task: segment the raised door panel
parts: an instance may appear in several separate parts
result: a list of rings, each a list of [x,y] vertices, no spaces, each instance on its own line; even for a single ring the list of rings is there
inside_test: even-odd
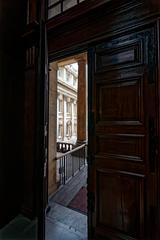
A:
[[[127,40],[124,44],[123,41],[125,41],[125,39],[121,39],[122,42],[121,42],[115,46],[114,42],[108,43],[107,44],[103,46],[103,50],[102,52],[102,47],[98,47],[97,50],[98,50],[97,53],[96,57],[97,65],[96,70],[100,72],[101,68],[109,68],[114,69],[122,67],[125,64],[131,66],[142,62],[142,51],[141,53],[142,45],[142,41],[138,39],[134,39],[128,43],[128,41]]]
[[[140,135],[136,134],[135,135],[123,134],[109,134],[106,136],[100,136],[95,140],[97,140],[96,153],[98,156],[107,157],[115,160],[119,160],[121,159],[127,161],[134,161],[143,162],[145,158],[145,150],[144,152],[145,139],[144,135]]]
[[[143,98],[144,79],[143,75],[139,76],[135,76],[135,73],[133,69],[133,73],[127,74],[127,76],[123,75],[122,78],[119,78],[119,73],[117,73],[118,77],[114,76],[113,80],[110,77],[98,82],[96,87],[97,95],[97,121],[104,121],[109,124],[110,123],[126,124],[128,121],[128,124],[142,124],[143,121],[144,123],[143,114],[144,111]]]
[[[155,75],[153,73],[156,67],[155,65],[156,57],[155,53],[156,51],[155,45],[156,37],[156,31],[155,26],[152,25],[133,33],[129,34],[124,34],[118,37],[114,37],[96,46],[95,59],[95,73],[99,73],[103,71],[117,70],[128,67],[139,66],[145,64],[149,66],[148,70],[150,74],[151,79],[149,80],[150,82],[154,79]]]
[[[121,234],[121,239],[126,239],[127,235],[129,237],[127,239],[138,239],[144,237],[144,207],[145,203],[144,184],[144,176],[136,174],[117,171],[109,170],[103,170],[99,169],[97,172],[97,189],[98,193],[97,204],[97,225],[103,227],[105,226],[110,234],[115,233],[115,235]]]

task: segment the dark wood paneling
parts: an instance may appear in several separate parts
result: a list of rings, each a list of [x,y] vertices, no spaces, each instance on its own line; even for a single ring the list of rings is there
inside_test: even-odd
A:
[[[97,82],[96,90],[97,100],[97,107],[96,122],[100,125],[108,125],[112,124],[119,125],[139,125],[139,126],[144,124],[144,93],[143,91],[145,82],[144,69],[143,67],[138,67],[136,68],[124,69],[120,71],[108,72],[99,73],[94,76]]]
[[[156,74],[156,57],[156,50],[155,46],[156,40],[156,24],[151,24],[142,30],[138,29],[133,33],[126,32],[119,36],[106,39],[103,43],[97,45],[95,49],[95,60],[93,64],[95,71],[92,77],[93,85],[92,94],[93,92],[92,106],[90,110],[94,115],[94,123],[93,127],[94,131],[90,137],[92,138],[92,163],[91,172],[94,183],[91,183],[93,187],[92,191],[95,193],[96,204],[93,216],[93,227],[95,231],[95,238],[102,235],[110,239],[155,239],[154,229],[150,219],[155,222],[155,214],[153,209],[158,209],[156,201],[156,185],[157,177],[155,173],[156,164],[155,125],[156,112],[155,108],[156,104],[156,94],[155,90]],[[135,51],[128,52],[132,45]],[[96,190],[93,189],[96,185]],[[126,52],[129,54],[127,57]]]
[[[99,197],[94,195],[95,186],[98,184],[95,179],[96,173],[96,166],[102,172],[106,172],[106,169],[124,170],[128,173],[107,175],[117,190],[117,198],[121,194],[125,200],[123,202],[124,208],[131,211],[125,215],[123,212],[123,226],[114,220],[108,224],[116,226],[121,226],[121,230],[115,230],[113,235],[110,230],[105,230],[106,219],[103,213],[107,214],[105,207],[105,201],[108,201],[107,194],[104,196],[100,188],[96,191],[101,191],[103,197],[101,209],[101,217],[100,226],[98,226],[93,214],[93,225],[93,231],[96,227],[96,233],[106,236],[110,239],[143,239],[143,229],[144,215],[143,217],[144,197],[143,193],[145,190],[147,198],[145,208],[147,227],[146,236],[150,230],[150,215],[153,223],[155,209],[151,214],[149,208],[156,209],[156,184],[155,169],[152,169],[153,176],[151,176],[148,162],[148,114],[155,118],[155,97],[156,67],[156,27],[150,24],[158,15],[158,9],[156,4],[152,5],[152,1],[134,1],[110,1],[110,3],[105,3],[108,1],[101,1],[102,5],[98,3],[97,8],[84,9],[82,16],[76,11],[69,15],[69,11],[61,17],[56,18],[47,23],[48,31],[48,39],[50,59],[70,54],[79,51],[79,47],[86,50],[89,47],[101,42],[97,46],[95,56],[98,61],[89,69],[96,67],[96,71],[91,81],[96,82],[93,89],[89,89],[94,95],[92,100],[94,105],[90,108],[91,114],[91,135],[90,158],[93,165],[89,176],[91,179],[89,189],[92,189],[90,201],[91,204],[90,209],[94,212],[94,198]],[[98,145],[98,140],[105,140],[104,135],[113,135],[122,134],[119,144],[116,137]],[[109,105],[112,98],[114,107],[118,106],[118,116],[104,107]],[[106,175],[102,173],[100,181],[103,187],[111,188],[108,182],[105,183]],[[113,146],[111,147],[112,141],[121,146],[117,147],[117,158],[113,157]],[[140,214],[138,210],[133,213],[133,219],[131,219],[132,210],[135,205],[141,209]],[[129,107],[130,118],[128,119],[126,98],[130,102]],[[128,182],[128,193],[123,194],[124,190],[123,188]],[[143,184],[143,175],[147,176],[146,187]],[[129,194],[134,198],[130,208]],[[136,225],[135,218],[140,218],[139,225]],[[29,148],[30,159],[34,149]],[[116,176],[120,176],[121,182],[116,182]],[[118,155],[124,156],[117,161]],[[126,142],[123,138],[128,134]],[[96,149],[98,152],[97,156],[94,155]],[[108,88],[110,91],[110,96],[108,96]],[[34,132],[34,119],[32,125]],[[28,189],[32,183],[33,182],[29,182]],[[116,188],[116,184],[119,186],[120,190]],[[155,240],[152,227],[153,240]],[[106,146],[110,144],[109,150]],[[94,145],[97,139],[97,146]],[[121,112],[119,109],[122,104]],[[106,38],[106,41],[100,42]],[[107,117],[110,113],[110,119]],[[34,88],[34,84],[30,86]],[[116,197],[112,201],[116,201]]]
[[[121,235],[121,239],[126,239],[126,235],[128,235],[128,239],[132,238],[135,239],[139,239],[144,238],[144,207],[145,203],[144,184],[144,176],[131,173],[127,173],[123,172],[107,170],[97,170],[97,190],[98,194],[97,203],[97,224],[100,229],[100,226],[104,226],[112,232],[119,230],[122,234]],[[106,196],[110,196],[107,198],[106,200]]]
[[[115,46],[114,47],[114,42],[109,42],[106,44],[108,49],[107,48],[106,50],[104,45],[102,49],[102,45],[100,48],[101,50],[102,51],[98,52],[98,47],[97,50],[96,60],[97,62],[97,72],[99,68],[105,68],[109,67],[116,68],[116,66],[120,67],[122,64],[122,66],[125,64],[130,65],[134,65],[142,62],[141,58],[142,54],[141,50],[142,44],[142,43],[139,39],[139,42],[135,42],[133,41],[132,45],[128,45],[126,40],[130,40],[129,43],[131,43],[131,41],[130,39],[121,39],[121,41]],[[124,44],[124,41],[126,41],[126,44]],[[118,41],[117,39],[116,44]],[[103,52],[102,50],[103,48]]]
[[[50,55],[51,55],[66,49],[74,49],[73,46],[83,46],[85,42],[86,44],[96,41],[94,40],[102,38],[106,35],[110,36],[128,28],[133,28],[142,24],[146,24],[145,18],[147,18],[149,22],[157,14],[156,10],[160,12],[160,10],[157,6],[157,8],[147,1],[111,1],[104,3],[103,0],[102,5],[94,9],[90,9],[90,11],[85,12],[84,11],[80,18],[78,13],[76,17],[74,14],[69,17],[67,13],[59,19],[59,16],[53,20],[48,21],[47,25],[48,29],[48,39],[49,51]]]
[[[28,23],[31,23],[37,20],[38,18],[38,7],[37,0],[28,0],[29,4],[28,2]],[[26,24],[27,22],[27,17],[26,19]]]
[[[36,138],[35,140],[36,134],[36,66],[35,64],[37,48],[34,45],[27,48],[26,47],[25,70],[25,80],[24,85],[25,89],[24,98],[24,145],[23,149],[24,153],[23,160],[24,160],[23,167],[24,178],[23,185],[23,198],[22,211],[25,215],[29,217],[33,217],[35,213],[36,188],[35,185],[36,185],[35,178],[36,170],[35,172],[36,159],[35,155],[36,143]]]
[[[89,160],[92,164],[89,171],[89,199],[91,214],[89,220],[92,224],[90,233],[95,239],[102,235],[108,239],[156,239],[155,222],[157,206],[156,197],[157,182],[156,167],[157,159],[153,158],[149,159],[149,149],[153,147],[149,139],[149,117],[156,119],[155,102],[156,104],[155,92],[155,88],[157,73],[156,65],[157,65],[156,53],[157,49],[156,22],[156,17],[160,14],[158,1],[112,1],[97,8],[85,13],[79,18],[74,15],[67,18],[67,14],[61,17],[60,21],[48,21],[48,39],[50,59],[62,56],[76,52],[79,47],[83,50],[91,46],[96,55],[92,54],[89,61],[89,69],[94,71],[90,74],[90,87],[95,86],[90,90],[89,117],[90,126],[89,133]],[[117,211],[122,201],[125,210],[122,214]],[[101,172],[99,181],[96,177],[97,171]],[[94,199],[101,202],[94,206]],[[111,174],[107,173],[109,169],[113,169]],[[110,217],[107,215],[110,211]],[[122,175],[119,173],[123,171]]]
[[[119,159],[129,161],[144,161],[145,152],[144,151],[144,142],[145,140],[143,135],[133,135],[121,134],[113,135],[109,134],[106,136],[99,136],[97,140],[97,144],[96,153],[98,155],[105,156],[107,155],[110,159],[119,160]]]
[[[143,120],[143,105],[142,90],[144,89],[141,89],[142,83],[141,79],[135,79],[137,78],[131,76],[130,79],[118,79],[117,82],[115,78],[112,82],[110,81],[107,85],[107,78],[106,80],[106,84],[100,85],[100,83],[97,87],[97,99],[98,97],[97,105],[97,109],[99,105],[100,106],[99,111],[99,117],[97,120],[101,122],[101,121],[112,122],[121,122],[121,124],[132,121],[132,123],[134,122],[138,124],[139,123],[140,124]]]

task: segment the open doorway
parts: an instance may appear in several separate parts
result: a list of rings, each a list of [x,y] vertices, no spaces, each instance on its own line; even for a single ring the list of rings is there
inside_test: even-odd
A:
[[[88,173],[87,166],[87,153],[88,131],[88,98],[87,59],[87,53],[83,53],[55,61],[50,63],[49,90],[49,141],[48,148],[49,152],[48,159],[48,203],[49,207],[46,216],[46,240],[55,239],[88,239],[87,234],[87,217],[87,177]]]

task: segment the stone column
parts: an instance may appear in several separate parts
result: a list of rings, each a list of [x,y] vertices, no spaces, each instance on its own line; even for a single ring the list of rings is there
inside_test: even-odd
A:
[[[54,193],[57,188],[56,181],[56,159],[55,161],[56,153],[56,133],[57,125],[56,127],[57,111],[57,63],[55,62],[50,64],[49,81],[49,135],[48,146],[49,150],[48,161],[48,191],[49,195],[53,193]]]
[[[63,115],[62,120],[62,141],[64,141],[65,132],[64,127],[65,129],[65,98],[63,94],[62,97],[62,117]]]
[[[86,60],[84,56],[77,58],[78,68],[78,87],[77,104],[77,144],[85,143],[86,141]]]
[[[66,125],[67,111],[66,112],[67,105],[66,107],[67,103],[67,98],[68,97],[64,96],[64,108],[63,113],[64,111],[63,120],[64,118],[63,127],[63,141],[66,141]]]
[[[57,90],[57,134],[55,135],[59,136],[59,131],[58,133],[59,128],[58,130],[59,126],[59,103],[60,99],[59,101],[60,95]]]
[[[72,99],[71,107],[72,109],[71,121],[72,123],[72,135],[71,139],[74,140],[74,99]]]

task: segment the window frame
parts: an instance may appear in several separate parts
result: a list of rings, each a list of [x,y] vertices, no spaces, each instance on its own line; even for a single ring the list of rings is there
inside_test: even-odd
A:
[[[57,16],[62,14],[68,10],[82,3],[87,0],[83,0],[82,2],[80,0],[76,0],[77,3],[73,5],[74,6],[68,8],[64,10],[64,2],[68,1],[66,0],[58,0],[57,2],[49,5],[48,2],[50,1],[47,1],[47,19],[49,20],[55,17],[57,17]],[[49,18],[48,15],[49,10],[53,9],[58,6],[59,4],[60,6],[60,10],[61,8],[60,12],[61,13],[59,13],[54,16]]]
[[[53,31],[54,31],[54,28],[56,28],[62,25],[62,24],[66,24],[65,25],[71,21],[72,21],[78,17],[82,17],[80,16],[87,14],[87,16],[89,12],[93,11],[99,7],[100,7],[107,3],[110,7],[110,3],[113,1],[111,0],[90,0],[86,0],[82,2],[79,3],[81,4],[76,5],[72,8],[69,9],[62,13],[48,19],[48,15],[47,17],[48,11],[48,7],[47,9],[48,4],[46,1],[46,22],[47,30],[48,32]]]

